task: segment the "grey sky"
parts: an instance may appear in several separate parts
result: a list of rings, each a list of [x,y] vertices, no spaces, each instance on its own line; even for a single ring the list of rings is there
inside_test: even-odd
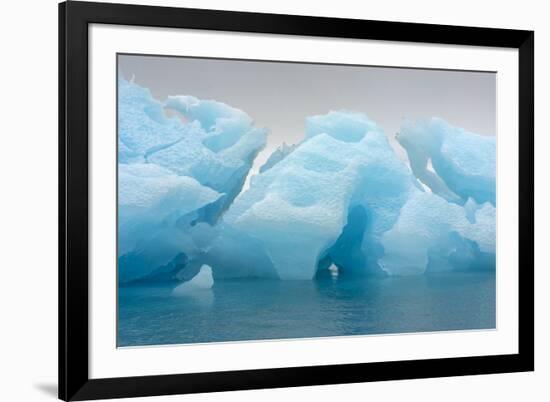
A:
[[[312,115],[325,114],[332,110],[346,109],[365,113],[385,131],[400,157],[404,157],[404,152],[393,139],[404,119],[422,119],[439,116],[452,124],[482,135],[496,135],[496,73],[377,67],[249,61],[198,58],[119,55],[119,69],[127,79],[134,77],[136,83],[149,88],[156,99],[163,100],[169,95],[191,95],[203,99],[213,99],[243,110],[253,118],[257,126],[269,128],[270,132],[266,149],[258,156],[253,169],[254,173],[264,163],[274,149],[284,141],[288,144],[298,143],[305,133],[305,118]]]

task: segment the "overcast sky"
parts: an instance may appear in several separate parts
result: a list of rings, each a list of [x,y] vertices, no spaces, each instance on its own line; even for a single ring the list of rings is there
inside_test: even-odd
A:
[[[393,139],[404,119],[422,119],[439,116],[452,124],[482,135],[496,135],[496,73],[336,65],[173,57],[119,55],[119,70],[127,80],[133,76],[136,83],[150,89],[155,98],[163,100],[169,95],[190,95],[203,99],[212,99],[226,103],[244,111],[253,118],[257,126],[269,128],[270,132],[266,148],[258,157],[253,170],[257,171],[274,149],[284,141],[288,144],[298,143],[304,136],[306,116],[327,113],[332,110],[346,109],[365,113],[382,128],[390,138],[400,157],[404,157],[404,152]]]

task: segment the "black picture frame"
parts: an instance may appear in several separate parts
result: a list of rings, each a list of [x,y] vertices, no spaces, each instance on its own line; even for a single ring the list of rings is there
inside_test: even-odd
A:
[[[512,372],[534,371],[534,32],[530,31],[330,18],[192,9],[70,1],[59,5],[59,398],[65,400],[82,400],[282,387]],[[99,379],[89,379],[88,320],[88,193],[88,25],[93,23],[156,27],[187,28],[207,30],[381,40],[514,48],[519,51],[519,261],[519,342],[517,354],[302,367]]]

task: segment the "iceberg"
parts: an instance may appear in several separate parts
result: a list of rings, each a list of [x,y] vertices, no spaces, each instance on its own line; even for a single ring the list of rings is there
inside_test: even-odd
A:
[[[495,237],[495,209],[490,203],[486,203],[475,212],[473,223],[467,219],[467,211],[459,205],[448,202],[440,196],[431,193],[417,192],[404,205],[394,226],[381,237],[384,253],[380,260],[381,267],[390,275],[405,275],[422,274],[428,271],[466,270],[478,267],[485,268],[494,268]]]
[[[173,295],[186,295],[191,294],[197,292],[206,291],[211,289],[214,283],[212,276],[212,269],[207,265],[203,265],[195,277],[189,281],[185,282],[178,286],[173,290]]]
[[[171,96],[163,103],[153,98],[150,91],[120,77],[119,82],[119,115],[118,119],[119,135],[119,163],[152,163],[164,168],[179,176],[191,177],[201,184],[223,194],[211,208],[201,218],[214,223],[240,191],[257,153],[265,146],[267,130],[254,127],[253,122],[246,113],[219,102],[209,100],[203,101],[191,96]],[[176,111],[178,116],[167,117],[166,110]]]
[[[149,273],[156,268],[167,263],[181,252],[186,243],[190,242],[181,229],[183,223],[195,220],[202,209],[219,199],[223,195],[207,187],[203,186],[191,177],[179,176],[155,164],[137,163],[133,164],[120,164],[118,170],[119,189],[118,194],[118,225],[119,281],[125,282],[137,279]]]
[[[379,237],[384,231],[390,229],[398,217],[400,208],[417,185],[405,164],[396,157],[385,134],[363,114],[344,111],[308,118],[306,137],[295,149],[271,168],[252,178],[250,188],[237,199],[224,215],[223,222],[229,226],[258,240],[281,279],[312,279],[316,274],[320,263],[328,269],[332,262],[336,263],[343,272],[366,272],[376,268],[376,259],[372,251],[377,249]]]
[[[215,279],[226,279],[248,277],[278,279],[280,278],[273,265],[272,261],[267,253],[263,244],[260,240],[245,232],[237,229],[221,221],[217,226],[211,227],[206,222],[196,226],[191,233],[197,247],[201,251],[197,254],[199,263],[205,263],[213,267],[213,275]]]
[[[465,203],[471,197],[478,203],[490,202],[494,206],[496,202],[496,142],[495,137],[483,136],[452,126],[440,118],[433,118],[429,120],[416,123],[408,122],[403,125],[396,139],[406,150],[410,161],[411,168],[417,178],[430,188],[435,193],[453,202]],[[434,171],[428,169],[430,162]]]
[[[135,163],[137,164],[120,164],[118,171],[118,185],[119,224],[122,229],[127,224],[135,226],[132,230],[122,230],[122,234],[136,234],[135,225],[139,222],[150,224],[173,224],[180,219],[218,200],[223,194],[201,184],[191,177],[185,176],[179,176],[155,164]],[[127,244],[123,237],[121,244],[123,252],[134,245],[135,241]]]
[[[193,302],[200,305],[212,306],[214,300],[214,295],[212,289],[214,282],[212,274],[212,269],[207,265],[202,265],[196,275],[191,280],[181,283],[172,290],[172,295],[176,297],[181,297],[186,299],[186,302]]]
[[[218,261],[208,260],[215,272],[227,275],[259,276],[272,275],[273,271],[282,280],[311,279],[324,269],[333,272],[336,266],[339,275],[411,275],[434,271],[494,268],[495,236],[495,206],[487,201],[478,203],[473,196],[464,201],[449,189],[445,194],[424,190],[408,165],[398,158],[381,129],[366,116],[359,113],[341,111],[308,118],[305,139],[267,169],[252,178],[250,188],[236,199],[224,216],[222,233],[228,230],[240,240],[240,246],[233,245],[224,251],[220,243],[215,252],[219,257]],[[235,251],[235,247],[247,255],[242,261]],[[452,201],[444,195],[453,194]],[[248,270],[242,270],[243,265],[249,265]],[[261,273],[259,267],[269,267]],[[255,257],[249,256],[252,249]],[[245,260],[254,262],[251,266]]]
[[[122,79],[119,83],[119,162],[118,167],[119,235],[118,258],[120,283],[139,282],[168,282],[179,285],[173,294],[188,294],[211,286],[216,280],[249,277],[289,280],[310,280],[321,274],[331,275],[335,280],[344,275],[416,275],[438,271],[494,269],[496,241],[495,229],[496,215],[496,149],[495,138],[481,136],[453,126],[439,118],[403,125],[396,139],[407,151],[408,162],[399,158],[382,129],[363,113],[341,110],[307,118],[304,139],[296,145],[281,144],[252,178],[246,190],[243,185],[258,153],[266,144],[267,130],[255,127],[252,120],[245,112],[213,100],[201,100],[192,96],[171,96],[161,103],[146,89]]]
[[[146,277],[159,269],[166,270],[168,266],[181,266],[181,261],[177,260],[182,254],[191,259],[196,248],[189,234],[190,228],[201,222],[215,223],[239,193],[257,154],[265,146],[267,130],[254,127],[253,121],[246,113],[216,101],[202,100],[189,96],[170,97],[164,102],[154,99],[149,90],[120,77],[118,84],[118,142],[119,242],[118,252],[119,262],[119,281],[128,282]]]

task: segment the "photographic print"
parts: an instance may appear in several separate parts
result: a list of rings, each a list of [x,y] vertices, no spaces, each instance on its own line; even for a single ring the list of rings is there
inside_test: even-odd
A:
[[[117,346],[121,347],[474,330],[496,328],[496,73],[489,72],[270,61],[118,54],[117,111],[117,211]]]

